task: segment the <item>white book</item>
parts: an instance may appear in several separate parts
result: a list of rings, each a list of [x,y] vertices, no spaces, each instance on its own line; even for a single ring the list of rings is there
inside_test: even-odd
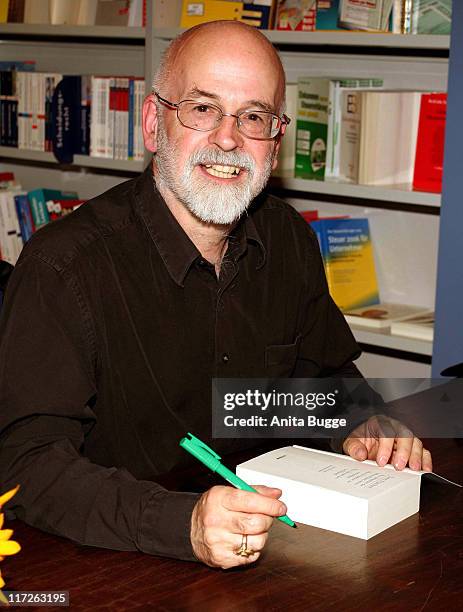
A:
[[[108,132],[107,149],[107,153],[106,157],[114,159],[115,157],[115,123],[116,111],[114,106],[115,90],[117,86],[116,84],[119,79],[116,77],[110,77],[109,80],[108,105],[108,121],[104,125]]]
[[[77,5],[78,5],[78,0],[49,0],[50,20],[51,25],[70,25],[72,22],[72,17]]]
[[[25,149],[25,119],[24,115],[25,109],[25,84],[26,86],[25,77],[26,73],[19,70],[16,74],[16,88],[18,100],[18,106],[17,110],[18,120],[17,118],[18,126],[18,149]]]
[[[388,0],[371,0],[368,2],[360,2],[357,0],[342,0],[340,4],[339,22],[341,26],[345,28],[357,30],[376,31],[381,30],[382,24],[383,2]]]
[[[361,107],[362,97],[360,92],[353,90],[345,90],[341,92],[341,121],[339,139],[339,180],[344,182],[353,183],[357,183],[359,174],[360,134],[361,128]]]
[[[338,78],[330,80],[329,91],[328,118],[328,127],[326,159],[325,180],[340,180],[341,133],[342,127],[342,96],[345,91],[357,90],[382,89],[383,85],[383,80],[378,78],[358,78]]]
[[[435,318],[433,310],[427,313],[419,314],[391,324],[390,334],[394,335],[433,342],[434,336],[434,324]]]
[[[71,23],[75,25],[90,26],[95,25],[97,8],[98,4],[98,0],[74,0],[73,6],[73,10],[71,18]]]
[[[144,147],[142,131],[142,108],[145,92],[145,81],[142,79],[136,79],[134,85],[134,98],[135,96],[134,105],[134,159],[137,161],[143,161],[144,157]]]
[[[131,0],[129,9],[128,22],[128,27],[143,27],[143,8],[144,0]]]
[[[383,303],[372,305],[343,312],[346,321],[351,325],[373,328],[379,328],[383,329],[390,328],[393,322],[401,321],[412,317],[429,313],[429,308],[411,305],[381,302]]]
[[[419,511],[421,478],[425,475],[439,481],[460,486],[440,476],[421,471],[413,471],[407,468],[399,473],[389,464],[381,468],[373,461],[360,462],[348,456],[297,446],[289,446],[266,453],[237,466],[236,474],[250,484],[260,484],[279,488],[283,491],[281,499],[287,506],[287,516],[297,522],[367,540]]]
[[[92,88],[91,137],[91,156],[108,158],[112,157],[112,150],[109,145],[109,89],[110,77],[98,77],[92,76]]]
[[[128,102],[129,88],[129,78],[125,77],[121,79],[121,86],[124,91],[123,103],[124,107],[121,114],[122,125],[121,130],[121,137],[122,141],[121,144],[120,159],[124,160],[128,160],[128,142],[129,120],[129,106]]]
[[[20,252],[18,240],[18,236],[20,232],[19,222],[17,217],[14,199],[14,195],[18,195],[19,191],[7,191],[0,192],[0,229],[1,235],[0,240],[1,258],[11,264],[15,265]]]
[[[421,92],[405,91],[393,91],[373,92],[362,92],[362,108],[359,171],[359,183],[369,185],[411,184],[413,180],[415,157],[421,99]]]

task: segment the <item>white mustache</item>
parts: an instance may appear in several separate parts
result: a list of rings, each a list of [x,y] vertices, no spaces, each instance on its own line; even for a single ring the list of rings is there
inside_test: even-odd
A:
[[[190,166],[203,165],[226,165],[239,167],[253,173],[255,166],[255,162],[248,154],[236,152],[227,152],[218,150],[204,149],[196,151],[190,156],[189,160]]]

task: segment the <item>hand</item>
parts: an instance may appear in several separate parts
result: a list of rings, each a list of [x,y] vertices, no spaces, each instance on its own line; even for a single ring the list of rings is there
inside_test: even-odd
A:
[[[278,489],[261,486],[254,487],[259,493],[238,490],[228,486],[215,486],[202,495],[193,510],[190,535],[194,554],[199,560],[212,567],[228,568],[251,563],[257,560],[268,538],[268,533],[274,518],[286,514],[286,506],[278,500],[282,492]],[[242,542],[243,533],[248,535],[248,548],[256,552],[246,558],[235,554]]]
[[[399,421],[380,415],[372,417],[367,421],[359,425],[345,440],[343,444],[344,453],[358,460],[362,461],[366,459],[375,460],[379,466],[383,466],[390,461],[398,471],[409,465],[412,470],[432,471],[432,464],[431,453],[423,447],[421,440],[417,438]]]

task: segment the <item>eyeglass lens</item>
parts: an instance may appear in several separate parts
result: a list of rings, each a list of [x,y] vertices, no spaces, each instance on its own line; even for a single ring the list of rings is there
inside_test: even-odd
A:
[[[217,108],[211,105],[205,104],[199,104],[195,102],[181,102],[178,107],[178,118],[184,126],[201,131],[209,131],[215,129],[220,123],[223,117],[222,112]],[[239,114],[238,125],[239,130],[244,134],[252,138],[273,138],[278,132],[280,125],[280,120],[277,116],[267,112],[253,111],[245,111]]]

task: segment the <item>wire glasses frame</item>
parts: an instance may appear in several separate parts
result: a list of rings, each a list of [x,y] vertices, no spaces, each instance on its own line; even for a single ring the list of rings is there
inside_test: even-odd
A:
[[[211,131],[217,128],[225,116],[235,117],[238,131],[248,138],[256,140],[272,140],[279,134],[283,126],[288,126],[291,120],[285,114],[281,117],[269,111],[253,110],[248,110],[235,114],[223,112],[221,108],[212,104],[199,102],[195,100],[183,100],[178,103],[171,102],[161,97],[157,91],[153,91],[159,101],[176,112],[178,120],[184,127],[198,131]]]

